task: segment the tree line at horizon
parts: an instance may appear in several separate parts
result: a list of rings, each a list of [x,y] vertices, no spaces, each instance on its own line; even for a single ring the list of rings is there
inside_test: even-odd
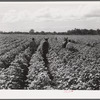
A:
[[[74,28],[76,29],[69,30],[65,32],[55,32],[57,31],[52,32],[48,32],[42,31],[40,32],[36,31],[35,33],[34,29],[32,29],[28,32],[22,32],[18,31],[12,32],[14,31],[8,32],[6,32],[0,31],[0,34],[24,34],[37,35],[100,35],[100,29],[95,29],[97,30],[91,29],[78,29]]]

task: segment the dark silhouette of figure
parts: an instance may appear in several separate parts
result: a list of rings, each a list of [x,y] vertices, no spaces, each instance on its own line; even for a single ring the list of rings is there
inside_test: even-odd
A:
[[[49,45],[48,38],[44,38],[44,41],[41,41],[40,45],[37,50],[39,53],[40,51],[40,53],[43,58],[43,62],[44,60],[45,65],[44,65],[47,69],[48,74],[51,80],[53,80],[53,76],[51,75],[50,70],[48,65],[49,63],[47,57],[47,55],[49,51],[50,46]]]
[[[30,49],[31,52],[34,53],[36,49],[37,46],[36,45],[35,39],[33,37],[32,40],[29,45]]]
[[[55,37],[56,42],[57,41],[57,37]]]
[[[44,61],[46,60],[46,56],[49,50],[49,45],[48,38],[44,38],[43,42],[42,40],[37,50],[41,55],[43,57]]]
[[[62,43],[62,48],[66,48],[66,46],[69,41],[68,42],[68,38],[65,38],[63,44]]]
[[[46,56],[49,50],[49,45],[48,38],[45,38],[45,39],[42,46],[42,55],[44,59],[44,62],[46,60]]]
[[[51,73],[50,74],[50,70],[48,64],[48,60],[46,56],[49,51],[49,47],[50,49],[49,45],[48,38],[45,38],[45,42],[44,40],[42,47],[43,53],[42,55],[44,59],[45,65],[46,68],[47,66],[48,74],[51,80],[53,80],[53,77]],[[50,83],[53,84],[54,86],[54,83]]]

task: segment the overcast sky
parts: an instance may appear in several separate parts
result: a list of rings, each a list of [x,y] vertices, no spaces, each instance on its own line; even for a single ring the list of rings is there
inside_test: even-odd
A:
[[[3,31],[30,31],[28,30],[33,29],[36,31],[66,31],[70,29],[78,28],[85,29],[83,28],[91,29],[95,29],[100,28],[100,3],[99,1],[93,2],[85,2],[80,1],[82,2],[8,2],[2,3],[4,2],[0,2],[0,30]]]

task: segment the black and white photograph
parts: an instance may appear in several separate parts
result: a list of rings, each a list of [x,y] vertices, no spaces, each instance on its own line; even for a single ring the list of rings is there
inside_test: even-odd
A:
[[[100,90],[100,1],[93,1],[89,2],[84,1],[70,2],[48,2],[0,2],[0,90]]]

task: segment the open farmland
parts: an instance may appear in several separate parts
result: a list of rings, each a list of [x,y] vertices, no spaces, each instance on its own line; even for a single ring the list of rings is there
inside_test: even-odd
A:
[[[44,37],[44,35],[16,35],[11,34],[7,35],[0,35],[0,89],[27,89],[48,90],[54,89],[65,90],[99,90],[100,88],[100,36],[96,35],[82,35],[84,36],[76,35],[48,35],[45,37],[49,37],[50,48],[47,56],[48,64],[48,69],[45,65],[42,57],[40,53],[36,51],[33,54],[30,50],[29,44],[31,40],[32,37],[34,37],[38,48],[38,45],[39,47],[41,41]],[[62,48],[62,44],[64,37],[67,37],[72,40],[66,47],[67,48]]]

